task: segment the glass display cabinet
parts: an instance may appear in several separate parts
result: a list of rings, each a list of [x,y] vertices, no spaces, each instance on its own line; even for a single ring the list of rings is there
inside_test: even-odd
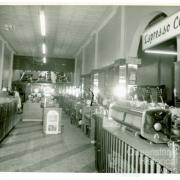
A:
[[[120,60],[116,60],[114,64],[114,73],[115,85],[113,90],[113,94],[114,98],[123,99],[134,99],[135,92],[137,81],[137,71],[138,65],[136,64],[126,64],[126,63],[125,59],[118,59]]]

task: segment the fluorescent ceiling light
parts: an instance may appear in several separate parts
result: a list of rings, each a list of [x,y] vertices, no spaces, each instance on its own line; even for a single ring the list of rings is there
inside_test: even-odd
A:
[[[46,63],[47,62],[46,57],[43,57],[43,63]]]
[[[44,42],[42,45],[42,53],[45,54],[46,54],[46,46]]]
[[[177,52],[173,51],[169,51],[155,50],[145,50],[145,53],[158,54],[171,55],[177,55]]]
[[[41,35],[44,36],[46,35],[45,24],[45,16],[44,11],[40,11],[40,23],[41,31]]]

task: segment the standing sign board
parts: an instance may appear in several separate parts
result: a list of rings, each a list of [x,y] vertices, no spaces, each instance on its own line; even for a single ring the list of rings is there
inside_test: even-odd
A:
[[[53,110],[52,110],[48,112],[47,115],[47,119],[46,132],[49,134],[58,134],[59,120],[59,113],[57,111]]]
[[[176,13],[169,17],[168,17],[155,25],[151,27],[144,32],[142,36],[142,46],[143,50],[147,49],[161,43],[178,35],[179,33],[180,35],[180,11]]]
[[[61,116],[62,110],[61,108],[57,108],[51,107],[53,108],[44,108],[43,119],[44,133],[47,134],[57,134],[61,133]]]

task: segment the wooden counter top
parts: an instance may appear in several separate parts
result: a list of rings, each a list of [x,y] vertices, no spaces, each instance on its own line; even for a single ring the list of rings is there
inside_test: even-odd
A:
[[[16,99],[12,97],[0,97],[0,104],[8,103],[16,101]]]

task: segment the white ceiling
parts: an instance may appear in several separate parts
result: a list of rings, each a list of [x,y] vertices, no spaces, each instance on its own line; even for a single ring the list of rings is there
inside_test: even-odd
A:
[[[112,12],[113,8],[112,6],[46,6],[44,7],[46,19],[46,36],[45,40],[47,45],[47,57],[53,57],[72,58],[79,49],[81,45],[85,42],[90,34],[108,15],[108,14]],[[15,51],[17,55],[36,56],[42,56],[41,45],[43,40],[40,32],[39,11],[41,7],[39,6],[0,6],[0,33]],[[6,31],[4,27],[6,23],[7,24],[15,25],[15,29],[11,31]]]

